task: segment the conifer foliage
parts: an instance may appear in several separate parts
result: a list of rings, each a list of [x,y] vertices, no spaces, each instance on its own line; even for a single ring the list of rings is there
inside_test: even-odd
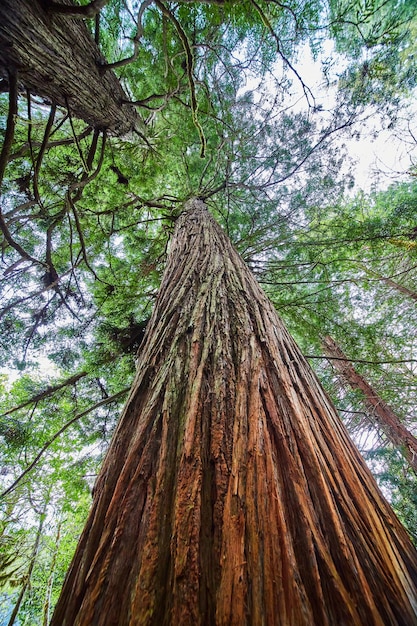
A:
[[[415,552],[350,441],[334,407],[271,306],[271,301],[329,392],[344,422],[414,541],[417,511],[414,441],[416,434],[416,206],[415,168],[387,190],[352,193],[354,182],[343,142],[359,137],[366,127],[401,137],[410,155],[417,150],[414,112],[407,118],[407,99],[415,88],[416,8],[413,0],[244,0],[1,0],[0,9],[0,403],[0,624],[48,624],[69,570],[53,623],[186,624],[411,624],[415,607]],[[396,436],[377,421],[376,405],[393,411]],[[322,67],[322,93],[305,67],[309,60]],[[336,373],[351,367],[362,381],[360,389]],[[323,347],[323,338],[331,335],[342,353],[332,357]],[[73,561],[73,555],[93,500],[93,506]]]

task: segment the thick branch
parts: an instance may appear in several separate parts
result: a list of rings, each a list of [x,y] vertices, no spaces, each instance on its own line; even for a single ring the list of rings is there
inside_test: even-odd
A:
[[[65,5],[51,0],[46,0],[46,4],[48,11],[61,14],[68,16],[82,18],[90,18],[95,16],[110,0],[92,0],[89,4],[80,6]]]
[[[15,124],[18,110],[17,105],[17,76],[15,72],[9,72],[9,107],[5,134],[2,149],[0,155],[0,190],[1,188],[3,179],[13,141],[15,128]]]
[[[51,15],[40,0],[1,0],[0,5],[0,74],[5,72],[7,68],[18,68],[20,82],[33,92],[61,106],[66,106],[67,100],[74,115],[97,128],[106,128],[115,134],[123,135],[133,129],[139,120],[136,110],[133,106],[120,104],[127,97],[115,75],[111,72],[101,75],[99,68],[102,57],[99,49],[82,20],[69,20],[61,15]],[[68,0],[67,5],[74,9],[74,4]]]
[[[0,156],[0,190],[8,160],[8,157],[14,136],[15,124],[18,110],[17,105],[17,73],[9,72],[9,108],[4,142]],[[19,243],[15,241],[10,232],[0,206],[0,228],[7,243],[19,253],[21,257],[36,264],[40,263],[37,259],[33,258]]]
[[[85,130],[80,133],[75,137],[70,137],[62,139],[57,140],[49,141],[46,147],[46,150],[56,147],[73,144],[76,140],[78,142],[86,137],[92,132],[92,128],[88,125]],[[18,158],[24,157],[30,151],[30,147],[28,142],[26,142],[15,152],[9,155],[8,160],[10,162]],[[32,147],[41,147],[41,142],[32,142]]]

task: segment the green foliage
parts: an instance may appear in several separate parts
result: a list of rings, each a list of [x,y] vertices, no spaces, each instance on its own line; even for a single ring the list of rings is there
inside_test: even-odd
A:
[[[386,107],[391,104],[396,110],[401,104],[401,94],[411,93],[416,84],[415,75],[417,14],[415,10],[415,4],[410,0],[381,0],[341,1],[331,2],[331,12],[332,20],[331,31],[335,39],[338,51],[353,59],[341,78],[341,86],[343,97],[351,97],[354,103],[369,103]]]
[[[88,510],[94,479],[120,411],[123,393],[134,377],[135,361],[162,277],[169,239],[185,199],[201,196],[258,278],[307,354],[322,357],[321,338],[330,332],[351,358],[371,361],[357,367],[411,427],[415,424],[415,381],[414,356],[415,301],[403,289],[413,292],[415,281],[415,241],[417,188],[414,182],[397,185],[382,193],[343,196],[353,182],[340,171],[346,152],[333,138],[350,130],[366,102],[383,109],[396,105],[414,86],[416,14],[411,2],[361,2],[294,0],[287,2],[165,3],[165,13],[155,4],[110,0],[100,12],[99,42],[103,65],[134,56],[133,61],[114,68],[140,117],[136,131],[125,137],[107,136],[58,108],[48,138],[45,134],[51,106],[35,95],[20,97],[13,147],[1,189],[2,212],[15,246],[3,238],[0,285],[0,364],[14,375],[0,378],[0,482],[4,491],[0,545],[3,614],[9,614],[34,562],[19,614],[19,624],[39,624],[50,614]],[[343,387],[327,361],[311,359],[359,444],[369,431],[380,447],[378,460],[369,461],[404,523],[411,530],[415,521],[415,484],[396,456],[364,418],[363,398]],[[333,36],[337,50],[350,61],[339,81],[339,100],[330,112],[320,109],[296,67],[297,55],[302,55],[307,40],[318,57],[325,37]],[[0,134],[4,135],[9,95],[0,93]],[[302,92],[304,106],[293,101],[296,92]],[[203,160],[200,126],[207,144]],[[39,527],[42,532],[38,549],[33,553]],[[187,42],[192,55],[192,71],[187,60]],[[93,34],[95,20],[85,20]],[[408,361],[403,363],[377,364],[381,361]],[[403,287],[402,292],[384,279]]]

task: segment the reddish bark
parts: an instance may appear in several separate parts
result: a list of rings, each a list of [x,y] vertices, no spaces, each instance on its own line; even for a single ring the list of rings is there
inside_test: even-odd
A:
[[[116,134],[126,134],[137,124],[139,119],[133,106],[120,104],[127,98],[116,76],[111,72],[100,73],[99,64],[102,60],[100,52],[83,21],[77,20],[48,11],[46,2],[39,0],[0,0],[0,74],[5,75],[7,68],[11,68],[18,73],[19,82],[34,93],[47,98],[56,104],[67,107],[73,115],[79,117],[96,128],[107,129]],[[69,0],[63,0],[62,4],[74,4]]]
[[[330,358],[335,357],[332,363],[341,376],[348,384],[353,389],[358,389],[363,393],[364,403],[373,416],[379,427],[385,434],[388,440],[396,447],[398,447],[409,463],[413,470],[417,473],[417,440],[405,426],[400,419],[390,407],[381,398],[367,381],[359,374],[340,348],[330,336],[326,336],[323,341],[323,345],[325,352]]]
[[[403,286],[389,278],[381,276],[380,275],[380,279],[388,285],[409,298],[415,301],[417,301],[417,293]]]
[[[383,282],[388,286],[398,292],[415,301],[417,301],[417,293],[400,284],[392,279],[393,278],[386,277],[373,270],[363,265],[363,270],[368,274],[373,276],[382,282]]]
[[[193,200],[178,221],[155,309],[147,330],[131,392],[96,485],[93,505],[50,626],[226,625],[335,626],[416,625],[417,616],[417,554],[349,438],[330,401],[265,295],[201,201]]]

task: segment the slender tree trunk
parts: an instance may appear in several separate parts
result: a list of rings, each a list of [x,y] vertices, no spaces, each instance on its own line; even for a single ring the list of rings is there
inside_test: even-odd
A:
[[[139,120],[135,110],[132,106],[120,104],[127,97],[113,72],[100,73],[99,64],[102,58],[98,48],[82,20],[49,12],[42,0],[0,0],[0,74],[6,75],[6,69],[14,68],[18,73],[19,82],[35,94],[45,97],[57,104],[68,108],[73,115],[82,119],[96,128],[107,129],[117,134],[127,134]],[[62,4],[73,4],[72,0],[60,0]]]
[[[415,301],[417,301],[417,293],[403,286],[389,278],[380,275],[379,278],[386,284],[390,287],[401,293],[407,297]]]
[[[57,529],[54,548],[49,570],[49,575],[46,587],[45,598],[43,609],[43,619],[42,626],[48,626],[50,619],[50,614],[51,598],[55,574],[56,562],[59,549],[60,546],[62,521],[60,520],[58,524]]]
[[[49,495],[48,498],[45,502],[43,510],[40,515],[38,527],[27,573],[23,584],[16,602],[9,620],[7,626],[13,626],[26,592],[29,586],[36,560],[42,535],[43,528],[45,520],[45,516],[47,505],[49,501]]]
[[[323,341],[323,347],[327,356],[335,359],[331,362],[335,368],[352,389],[359,389],[363,394],[364,402],[368,409],[374,417],[379,427],[384,433],[389,441],[396,447],[398,447],[414,471],[417,473],[417,440],[404,425],[399,418],[394,412],[379,396],[367,381],[359,374],[340,348],[330,336],[326,336]]]
[[[417,302],[417,293],[398,283],[390,278],[384,276],[375,271],[370,269],[365,266],[361,266],[365,272],[365,273],[377,278],[382,282],[383,282],[388,286],[392,288],[396,291]]]
[[[96,485],[93,505],[50,626],[60,626],[277,625],[283,626],[388,625],[414,626],[417,622],[417,555],[406,533],[380,493],[370,473],[350,439],[330,401],[265,295],[201,201],[193,200],[179,219],[170,248],[168,263],[152,318],[149,322],[131,392]]]

